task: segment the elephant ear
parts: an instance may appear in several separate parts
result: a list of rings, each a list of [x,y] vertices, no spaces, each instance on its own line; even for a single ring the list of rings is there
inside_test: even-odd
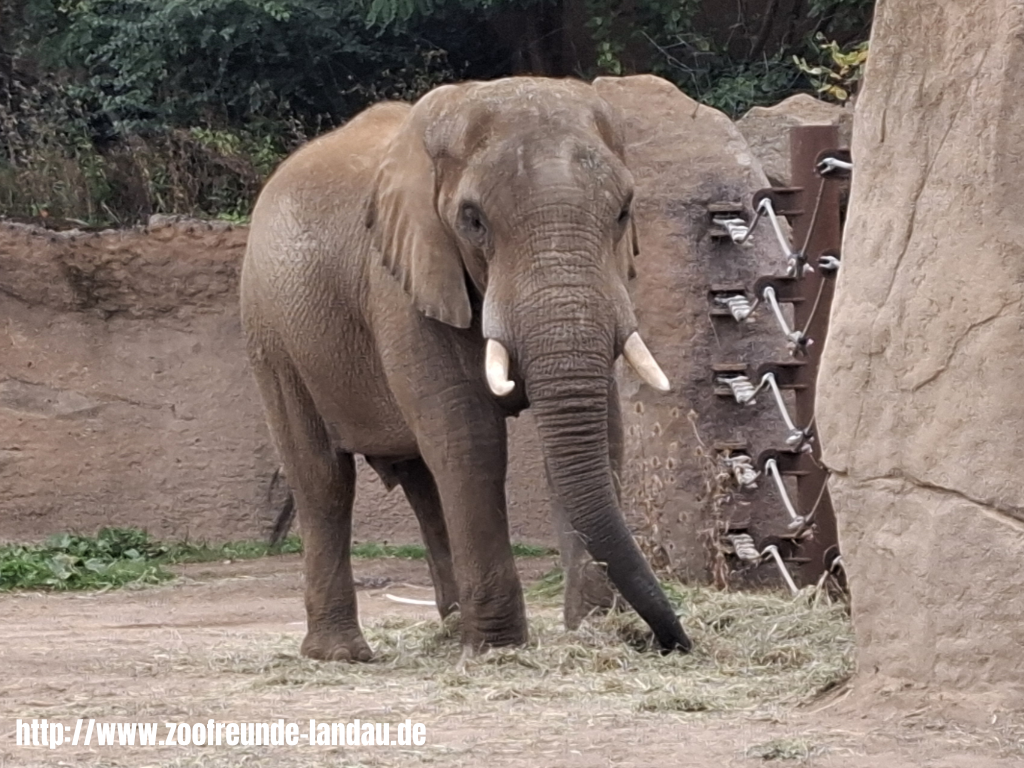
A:
[[[440,186],[436,162],[440,149],[434,136],[449,134],[444,124],[451,120],[452,109],[445,109],[457,86],[446,86],[431,93],[413,108],[404,124],[391,142],[378,170],[368,209],[367,226],[373,229],[374,244],[380,252],[385,266],[413,299],[415,306],[427,316],[459,328],[469,328],[473,316],[461,256],[453,235],[438,214],[437,197]]]
[[[637,227],[634,215],[630,215],[629,228],[622,238],[619,248],[620,252],[619,257],[619,263],[620,271],[624,276],[627,281],[634,279],[637,274],[635,264],[635,259],[639,254],[639,246],[637,232]]]
[[[619,110],[598,95],[597,104],[594,110],[594,121],[598,132],[604,142],[627,167],[625,131],[625,118]],[[635,257],[639,256],[639,246],[635,216],[631,214],[628,228],[621,240],[617,255],[617,262],[620,273],[626,281],[636,278]]]

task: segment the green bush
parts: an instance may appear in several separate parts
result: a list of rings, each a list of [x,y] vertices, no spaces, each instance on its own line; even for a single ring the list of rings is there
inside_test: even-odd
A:
[[[752,105],[774,102],[796,91],[821,88],[821,78],[835,79],[805,62],[821,55],[813,41],[816,32],[845,52],[866,39],[873,0],[819,0],[784,8],[769,0],[755,0],[735,8],[689,0],[470,0],[77,0],[8,0],[0,5],[0,215],[60,226],[133,224],[156,212],[244,220],[265,177],[281,159],[310,137],[340,124],[370,103],[389,98],[414,99],[439,83],[468,78],[484,79],[521,72],[588,77],[603,73],[652,72],[672,80],[689,94],[736,117]]]

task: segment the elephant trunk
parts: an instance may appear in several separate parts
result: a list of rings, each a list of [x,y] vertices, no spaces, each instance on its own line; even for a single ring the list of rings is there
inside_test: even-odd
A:
[[[654,574],[627,527],[617,501],[610,463],[608,428],[608,401],[615,331],[585,318],[600,301],[598,297],[581,304],[579,293],[563,319],[546,312],[545,327],[535,326],[521,335],[516,350],[527,393],[537,423],[551,489],[568,514],[569,519],[595,561],[603,563],[613,584],[651,628],[664,649],[690,650],[691,644]],[[590,310],[581,315],[581,305]]]

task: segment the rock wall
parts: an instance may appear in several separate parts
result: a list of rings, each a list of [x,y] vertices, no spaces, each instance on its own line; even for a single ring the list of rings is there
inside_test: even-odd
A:
[[[269,480],[277,464],[242,344],[237,305],[237,278],[247,230],[200,222],[155,220],[149,228],[97,233],[51,233],[10,223],[0,228],[0,540],[27,540],[66,530],[92,532],[104,525],[139,526],[161,537],[219,540],[260,537],[275,513],[281,494],[268,498]],[[417,536],[415,523],[399,492],[386,496],[371,471],[361,475],[358,535],[368,539],[410,541]]]
[[[744,248],[713,237],[708,204],[739,201],[750,221],[750,196],[768,182],[744,138],[725,114],[695,102],[667,81],[650,75],[599,79],[594,83],[602,96],[626,115],[627,158],[636,182],[635,212],[641,243],[633,295],[642,334],[673,384],[673,391],[662,395],[641,384],[630,370],[619,376],[627,436],[627,462],[624,480],[626,505],[638,522],[646,519],[646,532],[667,551],[660,554],[686,576],[703,580],[709,576],[709,535],[716,533],[707,484],[718,470],[716,446],[745,445],[751,455],[782,444],[786,431],[770,395],[763,393],[754,405],[744,407],[716,393],[713,364],[747,363],[751,377],[760,363],[790,359],[775,320],[764,308],[745,323],[712,314],[708,290],[715,285],[751,290],[757,276],[785,273],[785,259],[767,227],[758,230]],[[721,518],[752,534],[756,542],[785,533],[786,514],[770,483],[762,481],[759,490],[736,493],[721,509]],[[703,448],[688,417],[692,410]],[[764,567],[775,578],[775,565]]]
[[[919,0],[881,0],[877,7],[867,74],[857,107],[853,146],[855,167],[841,272],[819,382],[818,416],[839,524],[841,545],[851,586],[861,674],[891,676],[963,691],[1015,687],[1018,706],[1024,687],[1024,494],[1024,404],[1019,384],[1024,378],[1024,311],[1024,199],[1020,192],[1024,169],[1020,148],[1024,139],[1024,7],[1008,0],[979,4],[929,3]]]
[[[751,150],[760,162],[767,177],[773,186],[790,186],[790,128],[808,125],[836,125],[839,129],[839,147],[849,147],[852,135],[853,109],[822,101],[808,94],[797,94],[769,107],[753,107],[737,122],[736,126],[750,145]]]

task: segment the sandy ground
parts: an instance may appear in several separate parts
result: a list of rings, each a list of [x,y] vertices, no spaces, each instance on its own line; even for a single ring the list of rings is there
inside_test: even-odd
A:
[[[367,677],[347,665],[331,665],[334,672],[296,674],[297,650],[304,631],[300,562],[295,556],[252,561],[184,566],[181,579],[165,586],[87,594],[0,594],[0,766],[402,766],[406,765],[595,767],[600,766],[748,766],[769,759],[814,766],[986,768],[1024,765],[1024,726],[1019,713],[927,692],[849,686],[797,709],[728,714],[643,712],[611,695],[546,698],[519,691],[515,695],[487,696],[471,685],[453,697],[451,679],[443,705],[430,682],[404,671]],[[45,718],[74,726],[78,717],[107,721],[156,721],[163,739],[167,722],[254,720],[297,722],[304,733],[310,718],[341,721],[355,718],[398,723],[408,718],[426,725],[426,745],[386,747],[276,746],[261,747],[193,746],[72,746],[19,748],[15,744],[15,718]],[[395,604],[385,593],[429,599],[428,578],[423,563],[385,560],[359,562],[356,575],[370,585],[359,592],[363,621],[385,627],[392,618],[438,623],[432,608]],[[549,557],[522,563],[525,581],[537,578],[554,564]]]

